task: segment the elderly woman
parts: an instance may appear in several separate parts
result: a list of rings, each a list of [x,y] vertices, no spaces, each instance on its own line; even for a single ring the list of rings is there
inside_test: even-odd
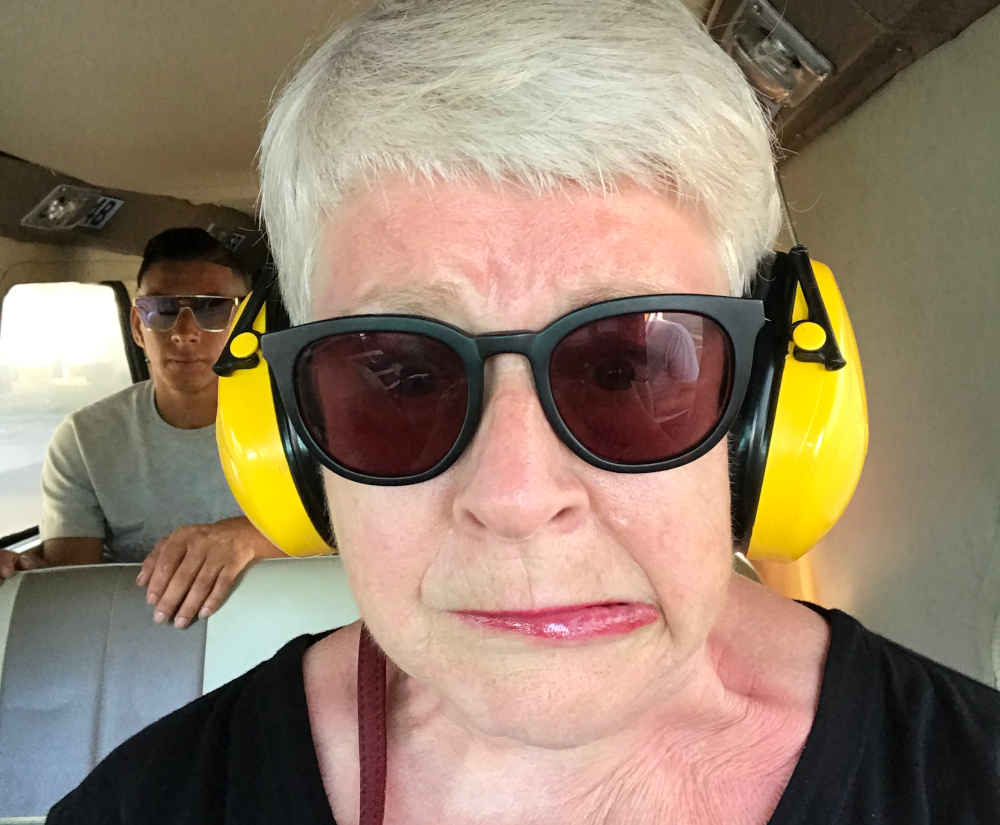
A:
[[[261,154],[263,211],[293,322],[319,322],[278,334],[290,356],[269,361],[314,440],[343,560],[364,623],[293,641],[266,664],[150,727],[123,746],[53,810],[50,822],[512,823],[965,823],[998,821],[998,695],[882,639],[839,612],[798,604],[733,574],[727,445],[719,426],[735,407],[733,370],[752,356],[752,343],[731,334],[752,302],[739,300],[780,224],[767,123],[742,76],[679,2],[643,0],[391,0],[339,30],[305,64],[275,103]]]

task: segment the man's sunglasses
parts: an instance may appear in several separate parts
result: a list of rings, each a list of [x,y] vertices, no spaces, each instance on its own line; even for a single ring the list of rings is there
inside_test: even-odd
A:
[[[210,295],[155,295],[135,297],[134,303],[144,326],[158,332],[166,332],[174,327],[184,309],[189,309],[199,327],[206,332],[220,332],[226,329],[241,298],[237,297]]]
[[[442,473],[455,462],[476,432],[483,406],[485,360],[503,352],[528,357],[540,403],[554,432],[573,452],[594,466],[617,472],[645,472],[676,468],[705,454],[727,433],[739,411],[749,380],[756,338],[765,321],[761,301],[707,295],[653,295],[601,302],[573,311],[537,332],[517,331],[473,335],[439,320],[403,315],[370,315],[333,318],[262,335],[261,346],[282,403],[296,432],[319,462],[344,477],[368,484],[397,485],[421,482]]]

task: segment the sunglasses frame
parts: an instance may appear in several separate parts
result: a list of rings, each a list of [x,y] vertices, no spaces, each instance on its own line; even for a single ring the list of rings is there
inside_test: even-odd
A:
[[[231,296],[212,294],[186,294],[184,295],[148,295],[136,296],[133,300],[133,305],[138,313],[144,327],[153,331],[162,333],[169,332],[176,326],[180,319],[181,312],[186,308],[190,311],[199,329],[204,332],[216,333],[228,330],[239,303],[247,296]],[[137,302],[144,298],[162,298],[183,299],[208,298],[229,299],[232,304],[226,325],[219,329],[205,328],[199,321],[193,307],[185,305],[181,306],[173,323],[165,329],[159,329],[150,325],[147,318],[152,316],[152,312],[146,313]]]
[[[510,331],[473,335],[447,323],[422,316],[375,314],[332,318],[263,334],[259,341],[280,401],[296,433],[319,464],[352,481],[381,486],[395,486],[424,482],[444,472],[457,460],[476,433],[483,408],[485,360],[504,353],[521,354],[529,359],[537,395],[548,422],[562,442],[587,463],[612,472],[641,473],[671,469],[694,461],[715,446],[729,431],[743,403],[749,381],[757,336],[766,323],[761,300],[712,295],[668,294],[623,298],[595,303],[567,313],[539,331]],[[692,448],[670,459],[634,465],[610,461],[591,452],[574,436],[558,412],[547,374],[552,352],[567,335],[593,321],[640,312],[678,312],[702,316],[716,323],[727,336],[732,358],[732,389],[725,410],[714,428]],[[435,465],[420,473],[403,476],[380,476],[363,473],[338,463],[314,440],[301,415],[295,384],[295,371],[299,356],[307,346],[325,338],[352,332],[404,332],[421,334],[446,344],[463,360],[469,386],[465,417],[455,443]]]

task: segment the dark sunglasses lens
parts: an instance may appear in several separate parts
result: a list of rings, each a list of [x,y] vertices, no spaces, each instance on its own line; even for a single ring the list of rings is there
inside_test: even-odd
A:
[[[224,297],[198,297],[191,300],[191,307],[198,325],[205,331],[216,332],[226,330],[235,308],[235,302],[232,298]]]
[[[170,329],[176,321],[180,308],[180,301],[174,296],[144,296],[136,299],[135,303],[141,315],[144,325],[156,331],[165,331]]]
[[[715,428],[723,416],[732,391],[733,350],[725,331],[713,320],[690,312],[632,313],[595,321],[574,330],[556,346],[550,358],[549,376],[555,403],[566,426],[587,449],[603,459],[628,464],[643,464],[678,457],[699,444]]]
[[[455,351],[438,340],[420,334],[401,332],[361,332],[336,335],[316,342],[305,348],[296,361],[295,381],[298,404],[303,421],[316,443],[334,460],[352,470],[374,476],[399,477],[425,472],[439,462],[457,441],[467,411],[468,383],[463,361]]]

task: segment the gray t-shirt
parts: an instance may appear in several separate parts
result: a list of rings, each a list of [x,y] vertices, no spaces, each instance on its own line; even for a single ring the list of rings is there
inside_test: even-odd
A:
[[[226,482],[218,457],[214,426],[185,430],[168,425],[156,411],[152,382],[138,383],[69,415],[54,432],[42,471],[43,508],[40,528],[42,538],[99,537],[106,541],[105,559],[110,561],[141,562],[159,541],[179,526],[213,522],[242,514]]]

